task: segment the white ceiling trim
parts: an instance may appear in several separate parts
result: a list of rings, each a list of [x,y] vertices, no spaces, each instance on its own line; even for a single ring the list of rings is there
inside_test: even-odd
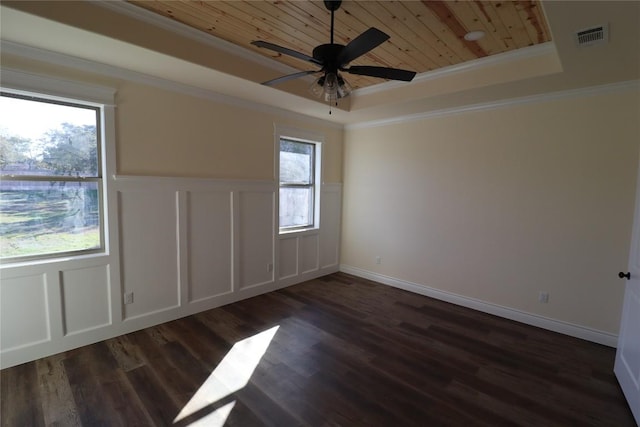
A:
[[[509,63],[518,60],[543,56],[557,51],[554,42],[547,42],[541,44],[502,53],[481,58],[449,66],[419,74],[413,79],[411,83],[415,83],[437,79],[459,73],[466,72],[470,72],[489,67]],[[352,93],[353,96],[360,96],[378,93],[393,89],[407,84],[406,82],[394,81],[389,81],[384,83],[355,90]]]
[[[299,71],[299,70],[277,61],[263,56],[243,47],[236,45],[215,36],[196,29],[174,20],[126,2],[123,0],[91,0],[93,4],[97,5],[140,21],[148,23],[196,41],[256,63],[282,73],[294,73]]]
[[[2,52],[33,60],[42,61],[78,70],[152,86],[233,106],[272,114],[285,118],[294,119],[338,129],[350,130],[384,126],[471,112],[501,108],[530,103],[545,102],[558,99],[579,97],[634,90],[640,90],[640,80],[634,80],[623,82],[555,92],[497,101],[469,105],[377,120],[360,122],[351,124],[342,124],[313,117],[280,108],[221,94],[216,92],[122,68],[51,51],[2,40],[0,46]]]
[[[457,114],[502,108],[518,105],[553,101],[562,99],[582,97],[620,92],[636,91],[640,91],[640,80],[632,80],[628,81],[582,88],[551,92],[543,94],[475,104],[408,115],[385,119],[361,122],[345,125],[345,130],[361,129],[384,126],[453,115]]]
[[[30,46],[24,45],[19,43],[2,40],[0,44],[0,51],[23,58],[41,61],[77,70],[151,86],[208,100],[233,106],[276,115],[285,118],[293,119],[337,129],[343,129],[343,124],[314,117],[288,110],[223,94],[210,90],[166,79],[119,67]]]
[[[10,92],[21,93],[37,93],[50,95],[48,97],[62,101],[68,101],[71,99],[80,100],[98,105],[116,106],[114,101],[116,92],[114,88],[72,81],[64,80],[33,73],[15,70],[7,68],[2,68],[1,82],[2,88]]]

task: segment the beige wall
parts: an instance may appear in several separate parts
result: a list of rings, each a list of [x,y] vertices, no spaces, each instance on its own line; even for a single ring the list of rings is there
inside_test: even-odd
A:
[[[71,80],[108,86],[116,89],[117,174],[136,175],[230,179],[274,180],[274,124],[296,128],[323,135],[325,139],[323,150],[323,180],[328,183],[342,182],[342,129],[333,125],[326,125],[315,119],[300,119],[251,108],[232,105],[153,86],[100,76],[24,59],[3,55],[2,60],[3,67],[41,74]]]
[[[345,136],[342,264],[375,273],[606,332],[617,333],[624,285],[616,276],[618,271],[626,269],[634,203],[640,132],[639,93],[635,91],[552,101],[456,115],[381,127],[347,130]],[[540,304],[537,300],[539,291],[550,292],[549,304]],[[382,257],[381,265],[375,265],[375,256]]]
[[[306,130],[324,135],[326,143],[323,148],[323,176],[325,182],[342,182],[342,129],[278,116],[265,112],[212,102],[208,100],[135,84],[126,84],[119,87],[117,96],[118,142],[118,169],[120,174],[206,177],[240,179],[274,180],[274,123]]]

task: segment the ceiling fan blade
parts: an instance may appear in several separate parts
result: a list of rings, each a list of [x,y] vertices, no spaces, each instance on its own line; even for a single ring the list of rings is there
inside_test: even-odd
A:
[[[370,51],[390,38],[390,36],[376,28],[372,27],[367,30],[348,43],[340,53],[337,59],[338,65],[341,67],[345,65],[364,54]]]
[[[294,57],[301,60],[313,63],[317,65],[322,65],[322,63],[314,58],[302,53],[280,46],[275,44],[260,40],[250,42],[255,46],[268,49],[287,55]]]
[[[312,74],[321,72],[323,70],[307,70],[309,71],[304,71],[292,74],[279,77],[262,83],[264,85],[270,86],[290,80]]]
[[[373,66],[351,66],[350,68],[342,70],[352,74],[376,77],[394,80],[407,81],[411,81],[415,77],[416,73],[415,71],[410,71],[401,69]]]

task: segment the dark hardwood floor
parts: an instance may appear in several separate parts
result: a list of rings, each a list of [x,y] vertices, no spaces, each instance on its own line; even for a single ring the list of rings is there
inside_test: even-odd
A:
[[[220,308],[1,371],[1,417],[3,426],[76,425],[92,426],[203,425],[260,426],[402,426],[635,426],[613,373],[614,349],[528,326],[339,273]]]

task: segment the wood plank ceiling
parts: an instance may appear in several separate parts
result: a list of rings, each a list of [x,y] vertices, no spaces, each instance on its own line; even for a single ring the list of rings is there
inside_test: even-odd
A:
[[[370,27],[376,27],[391,36],[389,40],[366,55],[355,60],[352,64],[391,67],[412,70],[422,73],[480,58],[550,41],[551,37],[542,8],[538,0],[504,1],[429,1],[344,1],[335,15],[335,43],[345,44]],[[252,46],[250,42],[254,40],[265,40],[310,55],[315,46],[329,42],[330,26],[330,13],[321,1],[208,1],[168,0],[148,1],[130,0],[131,3],[276,60],[302,71],[315,69],[312,65],[300,60]],[[354,88],[361,88],[384,82],[382,79],[349,75],[347,79]],[[487,34],[479,41],[465,41],[464,34],[480,29]]]

